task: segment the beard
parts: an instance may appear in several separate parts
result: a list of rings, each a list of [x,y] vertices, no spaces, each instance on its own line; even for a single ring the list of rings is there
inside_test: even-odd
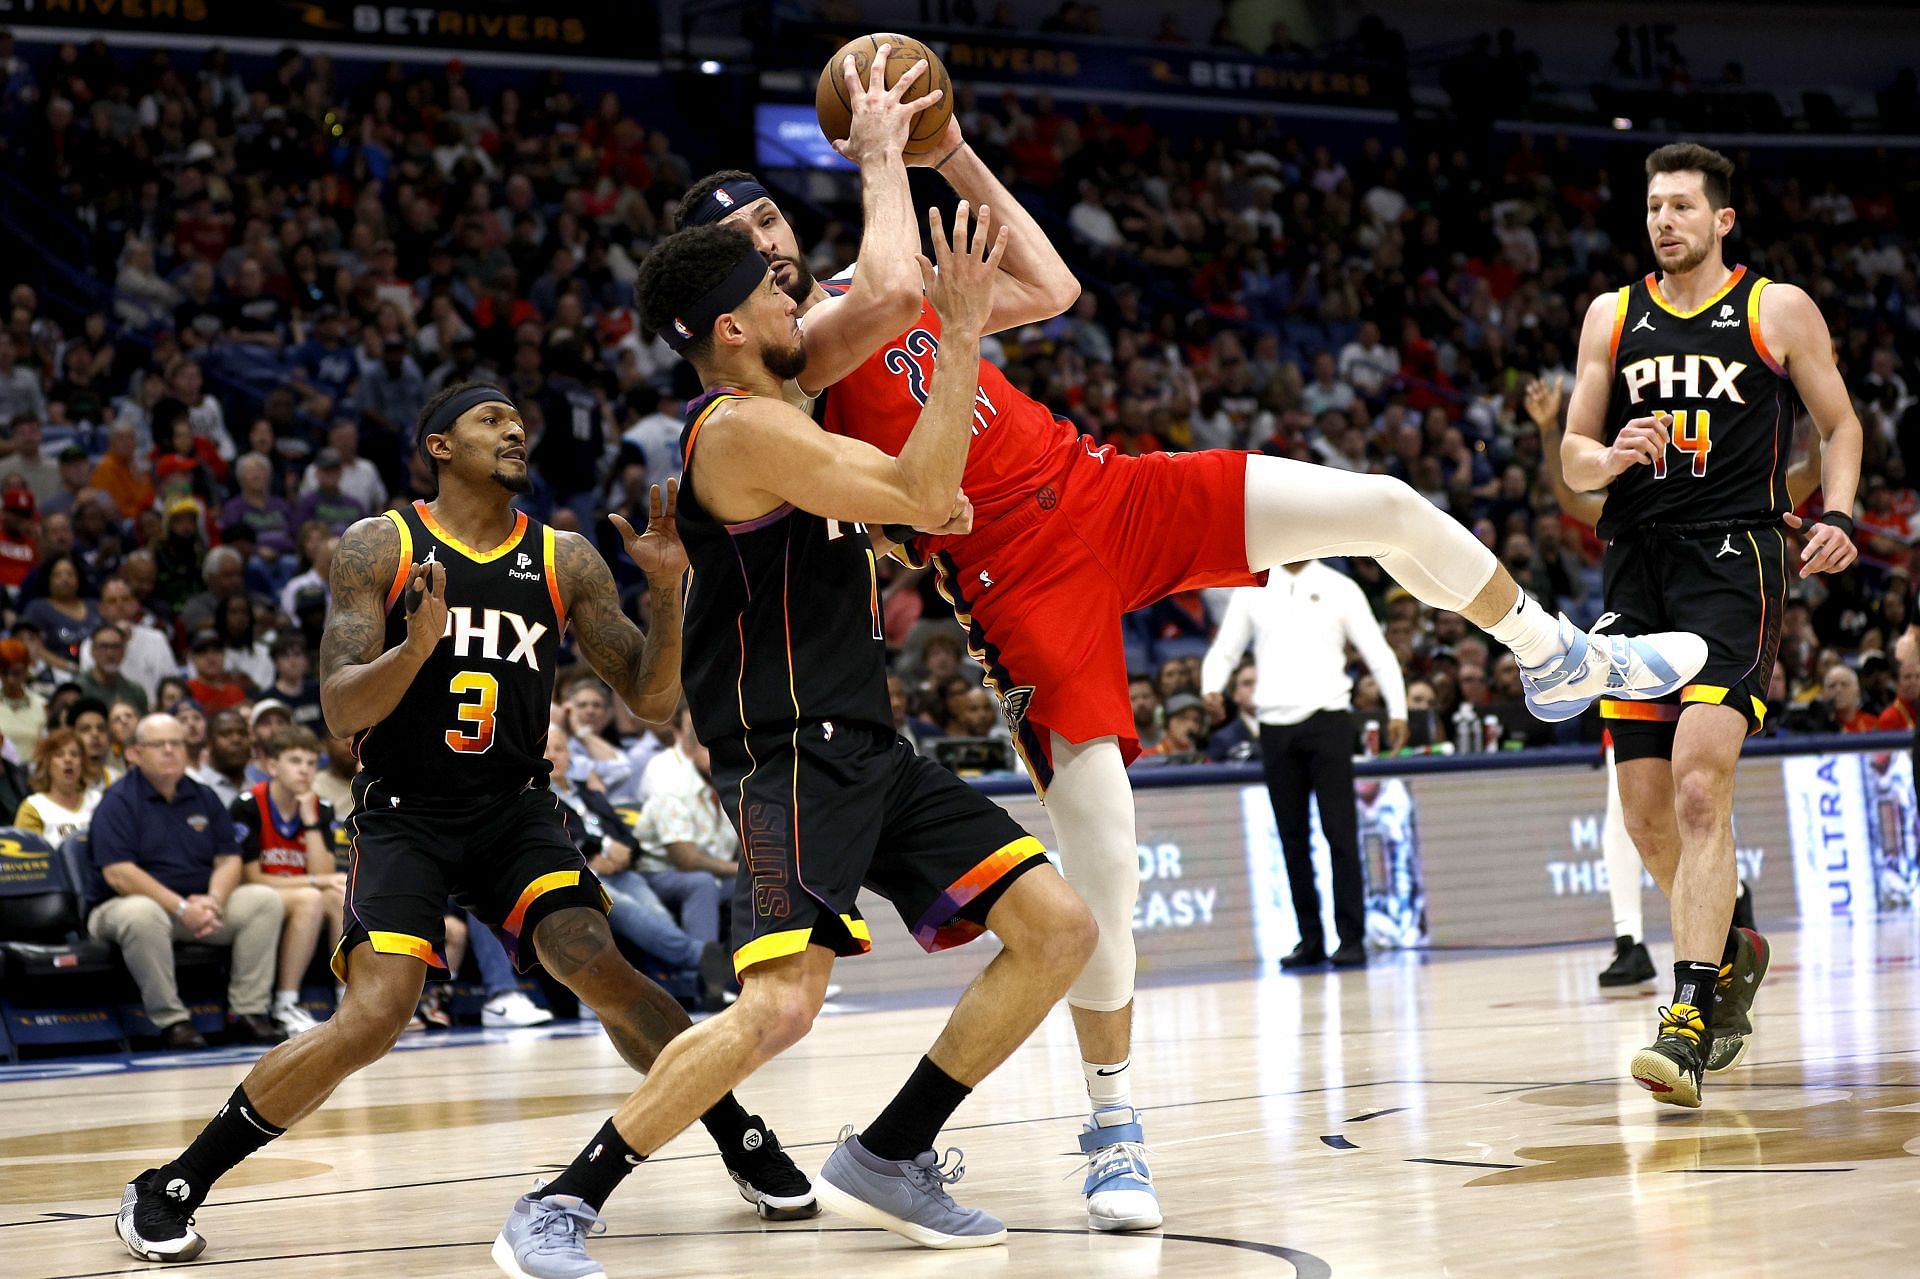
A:
[[[1685,274],[1700,266],[1713,250],[1714,241],[1710,238],[1703,243],[1697,245],[1690,243],[1686,245],[1679,260],[1673,264],[1661,268],[1669,275]]]
[[[807,355],[804,343],[797,335],[791,346],[778,348],[763,348],[761,352],[762,363],[771,375],[782,382],[797,378],[806,369]]]
[[[794,282],[784,287],[783,291],[797,304],[804,304],[814,288],[816,281],[807,264],[800,259],[777,256],[769,260],[769,265],[776,268],[783,263],[789,265],[794,273]]]
[[[515,474],[497,469],[490,476],[491,480],[512,494],[521,495],[530,493],[533,489],[530,466]]]

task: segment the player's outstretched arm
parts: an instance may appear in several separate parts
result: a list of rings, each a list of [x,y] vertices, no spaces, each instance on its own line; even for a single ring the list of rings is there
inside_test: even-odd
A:
[[[688,559],[676,531],[677,483],[670,481],[664,495],[659,485],[651,488],[649,528],[640,535],[619,515],[611,516],[631,557],[648,575],[650,628],[644,632],[624,613],[609,567],[594,548],[579,534],[555,532],[556,572],[563,601],[580,650],[600,676],[640,719],[655,723],[670,721],[679,700],[683,581]]]
[[[1844,570],[1858,557],[1851,533],[1853,507],[1857,491],[1863,446],[1863,431],[1836,365],[1828,326],[1813,299],[1797,286],[1775,283],[1767,285],[1760,297],[1761,328],[1811,416],[1819,434],[1823,473],[1824,505],[1830,514],[1844,519],[1845,527],[1823,522],[1807,527],[1800,576]],[[1790,527],[1802,528],[1799,518],[1791,514],[1785,518]]]
[[[444,566],[437,563],[413,564],[408,570],[404,603],[409,609],[407,641],[383,652],[388,598],[402,569],[399,530],[383,516],[360,520],[347,530],[335,553],[330,576],[331,604],[320,646],[319,675],[322,709],[328,728],[337,737],[347,738],[383,720],[399,705],[413,679],[441,639],[447,620]]]
[[[1074,273],[1033,218],[965,141],[957,115],[951,117],[943,140],[928,158],[913,163],[933,166],[962,198],[994,209],[1011,232],[1011,240],[994,296],[994,304],[985,332],[994,333],[1053,318],[1074,305],[1082,289]]]
[[[893,523],[938,530],[960,515],[960,490],[978,388],[979,342],[1007,239],[1004,228],[995,235],[987,209],[970,231],[967,205],[961,203],[949,244],[938,209],[928,215],[939,266],[919,260],[942,326],[941,344],[921,415],[897,458],[868,445],[820,430],[810,418],[785,402],[765,395],[726,400],[707,418],[689,464],[704,508],[730,524],[759,517],[783,501],[824,518],[875,525]]]
[[[857,257],[860,265],[846,294],[816,303],[802,321],[808,364],[796,382],[811,397],[854,371],[879,348],[905,331],[921,312],[922,289],[915,262],[919,236],[902,154],[917,114],[940,99],[938,89],[910,102],[901,99],[908,88],[929,71],[924,59],[902,74],[891,89],[884,85],[887,46],[883,45],[871,65],[868,84],[861,86],[850,54],[842,66],[851,106],[850,135],[834,147],[859,166],[862,186],[863,233]]]
[[[1525,409],[1540,431],[1542,468],[1547,472],[1562,510],[1588,525],[1597,523],[1604,505],[1602,494],[1577,491],[1567,483],[1562,460],[1563,436],[1560,411],[1564,398],[1564,378],[1551,381],[1536,379],[1525,389]]]

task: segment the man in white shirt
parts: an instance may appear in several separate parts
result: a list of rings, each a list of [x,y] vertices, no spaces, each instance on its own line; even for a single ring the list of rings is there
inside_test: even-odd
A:
[[[137,620],[143,614],[139,602],[126,582],[117,575],[106,580],[101,589],[99,608],[102,618],[119,626],[127,635],[126,652],[119,669],[121,674],[141,688],[151,703],[161,679],[179,673],[181,668],[166,637],[159,629]],[[96,666],[90,638],[81,645],[80,664],[82,670],[93,670]]]
[[[1287,971],[1319,965],[1329,960],[1312,860],[1310,804],[1316,797],[1332,870],[1335,924],[1340,944],[1330,957],[1336,968],[1365,966],[1365,881],[1358,842],[1353,763],[1354,733],[1346,645],[1356,648],[1379,684],[1388,720],[1385,744],[1395,751],[1406,741],[1406,689],[1399,665],[1358,584],[1317,560],[1291,564],[1273,572],[1266,587],[1234,590],[1217,636],[1203,661],[1202,682],[1217,720],[1223,711],[1220,694],[1242,654],[1252,645],[1257,669],[1254,702],[1265,774],[1276,818],[1301,942],[1280,964]]]
[[[1340,352],[1337,365],[1338,375],[1369,399],[1380,396],[1397,375],[1400,364],[1397,352],[1382,343],[1378,325],[1370,320],[1362,323],[1355,340],[1346,344]]]
[[[378,512],[385,509],[388,499],[388,490],[376,467],[357,453],[359,434],[357,425],[352,421],[336,421],[328,432],[327,444],[338,453],[343,463],[339,490],[357,501],[367,512]],[[300,489],[301,496],[317,492],[319,485],[318,466],[308,468]]]

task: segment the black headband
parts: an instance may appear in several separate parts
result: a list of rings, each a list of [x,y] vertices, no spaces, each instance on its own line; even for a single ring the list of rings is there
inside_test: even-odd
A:
[[[740,257],[726,276],[699,298],[676,315],[661,336],[675,351],[681,351],[701,337],[710,333],[714,322],[719,316],[733,310],[750,297],[755,289],[764,281],[768,268],[766,260],[742,234]]]
[[[482,404],[498,402],[518,411],[509,395],[499,388],[487,385],[477,385],[457,393],[437,409],[421,428],[416,443],[422,456],[431,459],[426,442],[430,435],[448,433],[461,416]]]
[[[735,211],[763,198],[771,198],[769,192],[753,178],[743,178],[723,186],[717,186],[694,208],[683,210],[682,220],[685,225],[692,226],[704,225],[718,221]]]

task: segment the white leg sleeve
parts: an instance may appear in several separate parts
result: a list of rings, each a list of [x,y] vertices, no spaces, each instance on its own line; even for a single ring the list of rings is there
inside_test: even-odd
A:
[[[1616,936],[1632,936],[1637,942],[1645,939],[1642,906],[1642,862],[1638,851],[1628,832],[1619,793],[1617,769],[1613,750],[1610,746],[1606,751],[1607,799],[1602,842],[1603,856],[1609,878],[1609,892]]]
[[[1100,1013],[1125,1008],[1133,996],[1136,960],[1131,921],[1140,882],[1133,796],[1116,738],[1105,737],[1075,746],[1056,734],[1050,735],[1054,777],[1046,792],[1046,807],[1052,821],[1065,878],[1087,904],[1099,925],[1099,938],[1094,953],[1067,995],[1070,1005]]]
[[[1249,566],[1257,571],[1304,560],[1332,556],[1373,557],[1396,580],[1425,605],[1458,612],[1478,595],[1498,568],[1498,559],[1463,526],[1399,480],[1265,456],[1248,458],[1245,503],[1246,538]]]

